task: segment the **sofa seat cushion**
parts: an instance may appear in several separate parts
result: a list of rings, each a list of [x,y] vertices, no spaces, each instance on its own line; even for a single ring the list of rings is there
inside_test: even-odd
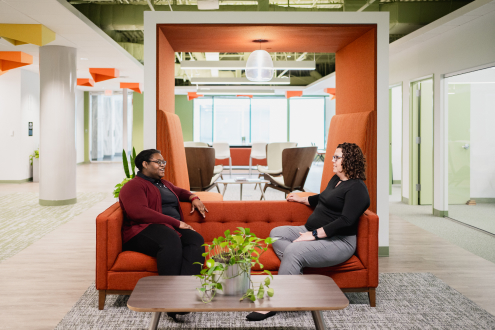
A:
[[[347,272],[363,270],[366,268],[364,266],[357,256],[353,255],[350,259],[341,264],[329,267],[315,268],[304,268],[304,274],[321,274],[330,276],[330,274],[341,272]]]
[[[138,252],[128,251],[124,251],[119,254],[114,264],[110,270],[116,272],[157,272],[157,265],[156,258],[148,256],[144,254]]]

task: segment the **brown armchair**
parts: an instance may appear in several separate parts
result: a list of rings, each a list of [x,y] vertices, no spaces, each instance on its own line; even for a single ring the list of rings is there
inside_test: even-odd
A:
[[[304,185],[311,166],[317,151],[317,146],[307,147],[287,148],[282,151],[282,174],[279,176],[275,176],[268,174],[264,174],[265,179],[271,181],[265,185],[264,190],[265,192],[268,187],[285,192],[286,195],[291,192],[297,189],[298,190],[304,191]]]
[[[220,191],[215,181],[221,176],[221,172],[214,174],[215,166],[215,149],[206,147],[185,147],[187,167],[190,187],[192,191],[207,191],[216,186],[218,191]]]

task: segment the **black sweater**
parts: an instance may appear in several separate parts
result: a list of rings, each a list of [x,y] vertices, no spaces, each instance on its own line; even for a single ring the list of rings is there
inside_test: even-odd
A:
[[[312,231],[322,227],[328,238],[336,235],[349,236],[357,234],[358,222],[359,218],[370,205],[370,200],[367,188],[363,181],[359,179],[350,179],[342,182],[336,187],[337,184],[340,180],[338,176],[334,174],[327,187],[321,194],[308,197],[308,201],[311,206],[315,207],[314,212],[309,217],[305,226],[307,230]]]

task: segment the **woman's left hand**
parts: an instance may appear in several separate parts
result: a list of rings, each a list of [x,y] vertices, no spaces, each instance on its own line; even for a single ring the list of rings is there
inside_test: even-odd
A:
[[[190,214],[192,214],[196,208],[199,212],[200,212],[204,219],[206,217],[206,213],[204,212],[209,212],[206,208],[205,206],[200,199],[196,199],[192,201],[192,208]]]
[[[315,238],[312,233],[313,232],[308,231],[303,233],[299,232],[300,235],[301,236],[292,242],[310,241],[311,241],[315,240]]]

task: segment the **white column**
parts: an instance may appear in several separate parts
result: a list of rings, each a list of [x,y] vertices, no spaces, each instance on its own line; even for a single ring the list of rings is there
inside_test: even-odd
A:
[[[123,151],[124,149],[127,155],[129,151],[128,140],[128,100],[127,102],[128,94],[128,89],[124,87],[123,92],[123,138],[122,136],[123,144]]]
[[[63,205],[76,203],[76,159],[75,136],[75,93],[77,76],[76,71],[76,48],[61,46],[44,46],[39,49],[40,77],[40,164],[39,204],[44,205]]]

